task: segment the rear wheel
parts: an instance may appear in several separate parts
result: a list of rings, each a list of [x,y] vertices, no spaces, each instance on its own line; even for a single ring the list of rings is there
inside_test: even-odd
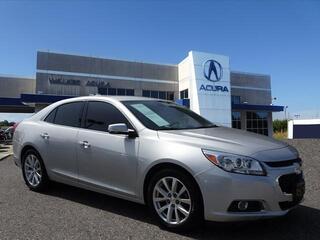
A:
[[[22,161],[22,169],[23,177],[27,186],[31,189],[31,190],[41,192],[39,191],[44,191],[48,186],[49,181],[44,164],[40,156],[35,150],[31,149],[24,154]]]
[[[163,169],[152,177],[148,188],[148,204],[155,217],[159,220],[161,224],[170,229],[180,230],[188,228],[196,224],[199,224],[203,218],[202,215],[202,201],[200,193],[196,184],[192,178],[183,172],[173,169]]]

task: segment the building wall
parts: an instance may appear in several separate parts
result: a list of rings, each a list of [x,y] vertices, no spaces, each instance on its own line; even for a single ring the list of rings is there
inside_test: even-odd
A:
[[[178,98],[178,71],[176,65],[169,65],[124,61],[91,57],[77,56],[65,54],[42,52],[38,52],[37,57],[37,80],[36,89],[37,93],[41,93],[78,96],[98,93],[98,88],[102,86],[114,88],[118,88],[135,89],[135,96],[142,96],[142,90],[147,90],[170,91],[175,93],[175,98]]]
[[[240,96],[241,100],[241,103],[255,104],[260,105],[269,105],[272,103],[271,88],[271,79],[269,75],[256,74],[246,73],[231,71],[230,75],[231,81],[231,94],[235,96]]]
[[[135,81],[129,80],[108,78],[108,79],[96,77],[72,76],[60,74],[37,73],[37,93],[59,95],[78,96],[94,94],[98,94],[99,86],[87,86],[94,81],[97,85],[101,84],[105,86],[109,86],[110,88],[114,88],[135,89],[135,96],[142,96],[142,90],[152,90],[174,92],[175,94],[175,98],[178,98],[178,84],[172,81],[162,82],[164,83],[154,82]],[[71,80],[79,81],[79,85],[63,84],[56,84],[51,82],[50,79],[60,79],[64,81]]]
[[[0,76],[0,97],[16,98],[20,98],[20,94],[23,93],[35,93],[35,89],[36,81],[34,78],[21,77],[7,76]]]
[[[231,81],[231,94],[234,96],[240,96],[240,103],[244,103],[256,105],[269,105],[272,103],[271,86],[271,79],[269,75],[257,74],[231,71],[230,75]],[[240,112],[241,114],[241,129],[247,130],[247,123],[246,112],[248,111],[234,109],[233,111]],[[271,136],[273,135],[272,120],[272,113],[268,112],[267,118],[268,126],[268,135]]]
[[[175,99],[179,98],[179,91],[192,87],[186,77],[190,75],[191,68],[190,63],[187,58],[178,65],[171,65],[155,64],[90,57],[46,52],[37,52],[37,70],[36,93],[43,93],[65,95],[83,95],[94,94],[98,92],[97,87],[87,86],[88,81],[94,81],[101,84],[109,85],[116,88],[136,88],[135,95],[142,96],[142,89],[149,90],[175,91]],[[267,105],[271,104],[271,81],[269,75],[255,74],[231,71],[230,75],[231,87],[231,95],[241,96],[241,103],[246,102],[250,104],[260,104]],[[66,84],[71,80],[80,81],[76,84]],[[180,78],[180,82],[178,84],[178,78]]]

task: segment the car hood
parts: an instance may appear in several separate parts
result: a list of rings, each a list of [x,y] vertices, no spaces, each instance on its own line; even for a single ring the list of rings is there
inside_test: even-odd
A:
[[[282,159],[288,160],[297,157],[294,152],[290,149],[286,143],[262,135],[256,134],[241,130],[223,127],[215,127],[213,128],[209,128],[181,130],[174,130],[158,131],[158,135],[160,139],[186,144],[193,146],[212,150],[253,157],[265,161],[269,160],[271,161],[284,160]]]

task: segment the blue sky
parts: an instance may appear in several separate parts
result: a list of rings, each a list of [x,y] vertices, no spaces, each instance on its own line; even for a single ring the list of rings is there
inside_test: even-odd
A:
[[[0,74],[9,74],[35,76],[37,50],[46,50],[114,58],[165,63],[178,63],[186,56],[189,50],[197,50],[230,56],[231,70],[271,74],[273,96],[277,97],[276,104],[289,106],[290,115],[299,114],[303,117],[316,117],[320,112],[320,102],[319,98],[320,80],[319,74],[320,66],[320,1],[127,1],[115,1],[0,1]],[[0,120],[8,117],[8,115],[0,115]]]

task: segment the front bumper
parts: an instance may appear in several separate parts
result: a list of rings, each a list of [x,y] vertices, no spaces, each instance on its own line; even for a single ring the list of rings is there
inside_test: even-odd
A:
[[[304,192],[304,185],[302,194],[301,192],[298,200],[295,194],[284,192],[282,185],[280,188],[279,179],[282,175],[297,174],[297,166],[293,166],[277,168],[272,168],[265,166],[267,172],[267,176],[255,176],[231,173],[224,171],[217,167],[213,166],[210,169],[197,175],[196,178],[200,186],[204,203],[204,216],[206,220],[215,221],[237,221],[276,217],[285,215],[289,210],[300,202],[301,202]],[[242,211],[238,212],[230,211],[230,206],[235,201],[253,201],[261,203],[262,209],[257,211]],[[302,172],[301,171],[302,180],[304,184]]]

